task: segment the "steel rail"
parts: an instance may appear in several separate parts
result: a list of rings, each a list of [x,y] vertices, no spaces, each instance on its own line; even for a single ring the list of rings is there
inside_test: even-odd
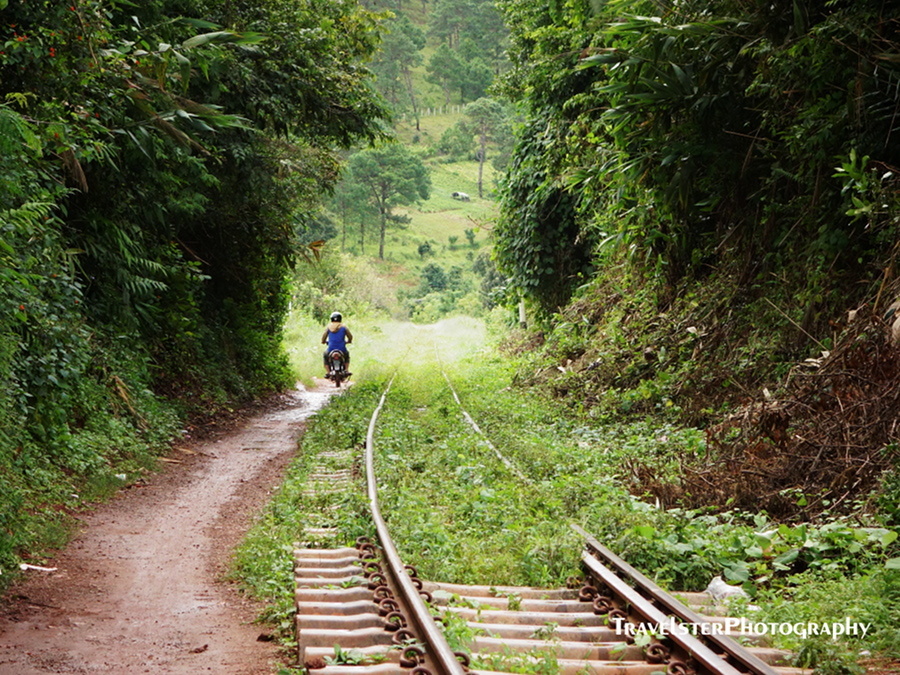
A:
[[[447,383],[452,395],[468,425],[481,437],[483,441],[495,454],[509,470],[522,480],[531,484],[531,479],[527,476],[504,455],[498,450],[467,411],[463,407],[461,401],[448,376],[441,365],[441,371],[443,376]]]
[[[589,570],[636,611],[648,623],[658,625],[669,625],[673,616],[685,622],[698,625],[710,622],[674,598],[643,574],[616,555],[578,525],[571,522],[571,527],[584,538],[586,545],[594,555],[585,552],[581,559]],[[778,675],[777,671],[728,636],[718,634],[702,635],[705,642],[690,634],[670,633],[668,637],[689,656],[693,658],[709,672],[718,675]],[[480,434],[503,462],[515,473],[530,481],[521,471],[496,449],[464,408],[447,374],[441,369],[444,377],[456,402],[469,425]],[[635,587],[623,580],[624,575]]]
[[[585,550],[582,554],[582,562],[591,574],[598,580],[604,584],[646,622],[651,625],[664,626],[669,623],[669,617],[628,584],[612,570],[608,568]],[[741,671],[722,659],[722,657],[692,635],[670,632],[666,636],[689,657],[693,659],[704,668],[706,672],[722,675],[742,675]]]
[[[598,540],[575,523],[570,526],[584,539],[591,554],[586,554],[589,560],[596,560],[595,556],[599,557],[605,565],[614,569],[632,581],[636,587],[625,586],[645,601],[659,614],[650,621],[658,623],[660,614],[664,620],[673,615],[686,623],[695,624],[709,623],[703,617],[689,608],[665,591],[643,574],[603,545]],[[703,640],[714,645],[713,653],[719,661],[723,660],[743,672],[748,672],[758,675],[778,675],[777,671],[728,636],[714,633],[709,635],[703,635]],[[677,633],[670,636],[677,643]],[[589,564],[589,568],[594,572],[594,567]],[[713,672],[725,672],[719,670]]]
[[[522,480],[529,483],[533,482],[495,446],[464,407],[449,377],[444,369],[442,360],[439,352],[437,348],[437,342],[432,340],[433,349],[442,374],[454,399],[467,423],[474,432],[481,437],[483,441],[495,454],[509,470]]]
[[[392,579],[410,613],[409,620],[414,626],[414,633],[425,642],[425,646],[438,675],[464,675],[465,671],[432,616],[402,561],[390,535],[378,505],[377,486],[374,469],[374,434],[377,420],[393,382],[393,377],[384,392],[370,420],[366,438],[366,460],[367,488],[370,508],[388,572]]]

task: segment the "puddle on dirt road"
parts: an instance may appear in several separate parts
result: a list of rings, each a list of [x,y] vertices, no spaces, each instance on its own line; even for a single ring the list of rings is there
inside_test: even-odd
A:
[[[332,396],[341,391],[329,390],[325,390],[323,386],[316,389],[305,389],[303,385],[298,383],[297,388],[288,394],[297,401],[299,406],[282,411],[286,414],[286,419],[291,422],[301,422],[306,420],[327,404]]]

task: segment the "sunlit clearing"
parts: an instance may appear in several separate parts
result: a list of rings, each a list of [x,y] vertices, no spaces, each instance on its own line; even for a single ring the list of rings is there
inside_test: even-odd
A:
[[[405,377],[413,377],[424,369],[430,369],[438,365],[450,365],[483,347],[488,336],[483,320],[467,317],[453,317],[444,319],[434,324],[422,325],[382,318],[363,317],[357,322],[352,315],[347,315],[344,322],[355,338],[350,346],[352,379],[358,381],[375,377],[389,376],[395,372]],[[315,378],[321,378],[324,374],[321,339],[325,326],[300,313],[295,313],[288,322],[285,333],[286,348],[298,379],[308,384]]]

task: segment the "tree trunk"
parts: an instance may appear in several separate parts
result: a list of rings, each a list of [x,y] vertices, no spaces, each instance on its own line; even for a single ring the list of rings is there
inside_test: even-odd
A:
[[[403,70],[403,76],[406,83],[411,102],[416,123],[416,130],[420,132],[420,121],[418,108],[411,76],[411,71],[407,68]]]
[[[379,259],[384,260],[384,250],[386,230],[387,218],[387,214],[384,208],[381,208],[381,229],[380,233],[379,254]]]
[[[485,132],[483,129],[480,135],[479,169],[478,170],[478,184],[479,198],[483,198],[483,187],[482,185],[483,169],[486,153],[486,145],[487,137]]]

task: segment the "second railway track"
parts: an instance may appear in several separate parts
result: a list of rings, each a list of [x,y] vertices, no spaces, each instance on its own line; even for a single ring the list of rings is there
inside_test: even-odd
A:
[[[363,458],[341,453],[324,453],[310,476],[308,495],[317,499],[359,483],[364,470],[368,504],[376,537],[359,539],[354,547],[326,546],[340,517],[340,504],[323,505],[320,521],[306,528],[315,545],[299,545],[295,552],[296,622],[299,662],[309,671],[323,675],[399,674],[430,675],[500,672],[533,673],[540,675],[649,675],[662,672],[680,675],[796,675],[807,671],[787,666],[789,654],[764,646],[761,636],[745,636],[754,646],[742,646],[728,633],[731,623],[705,594],[683,594],[677,600],[576,526],[583,541],[582,578],[563,588],[446,584],[420,579],[415,569],[403,563],[380,511],[374,464],[374,439],[378,417],[391,388],[388,384],[370,419]],[[444,375],[462,414],[476,433],[483,434]],[[513,463],[485,439],[498,458],[518,477],[528,480]],[[634,630],[639,627],[670,627],[666,632]]]

